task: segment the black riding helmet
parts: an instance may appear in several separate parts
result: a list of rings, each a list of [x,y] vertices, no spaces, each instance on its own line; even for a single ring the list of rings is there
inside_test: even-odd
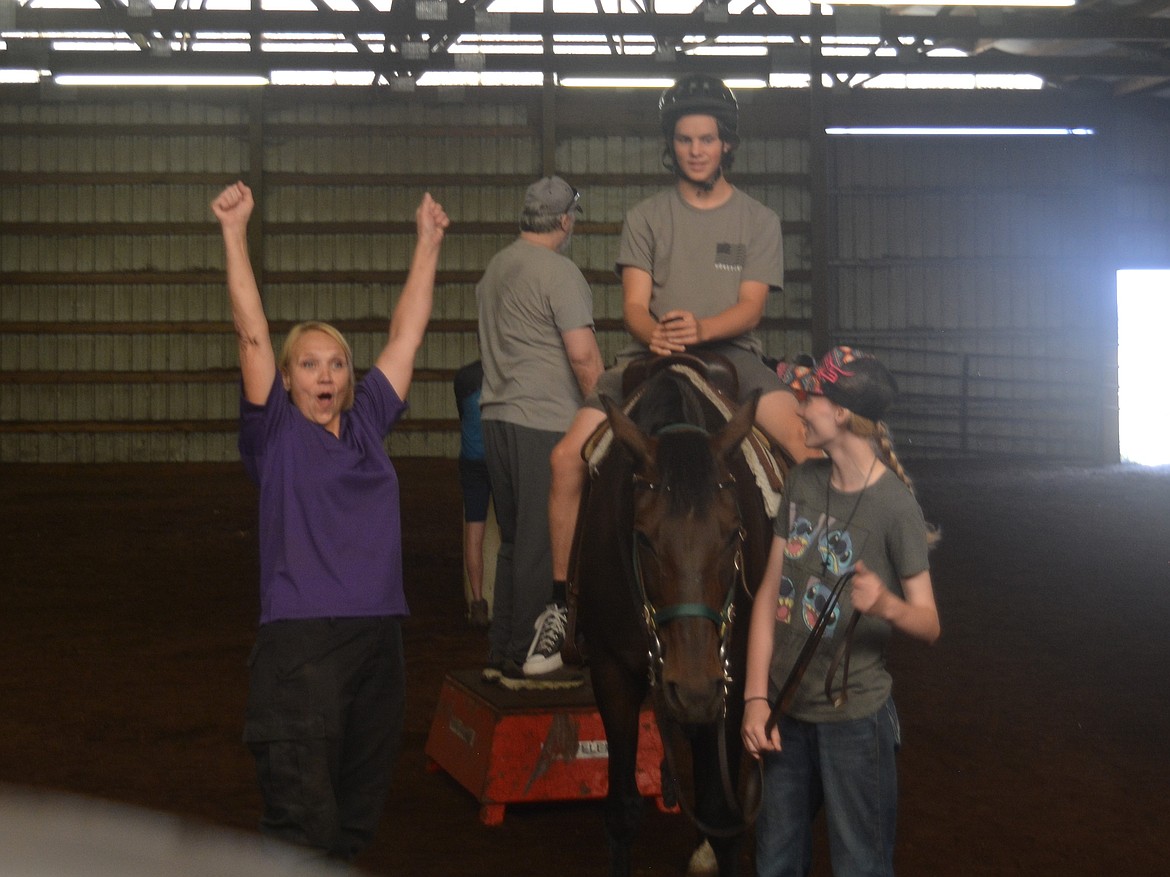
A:
[[[665,138],[669,141],[673,139],[676,122],[683,116],[695,114],[711,115],[717,120],[722,138],[733,145],[738,145],[738,103],[733,92],[718,78],[705,74],[688,74],[681,77],[671,86],[664,90],[659,100],[659,113],[661,129]]]
[[[683,116],[700,114],[715,117],[720,139],[732,147],[724,153],[719,172],[730,170],[733,164],[735,150],[739,143],[738,126],[738,103],[732,91],[718,78],[705,74],[688,74],[681,77],[671,86],[664,90],[659,100],[660,126],[665,139],[662,161],[664,167],[681,177],[682,173],[675,160],[673,144],[676,122]],[[714,179],[708,183],[708,187],[714,184]]]

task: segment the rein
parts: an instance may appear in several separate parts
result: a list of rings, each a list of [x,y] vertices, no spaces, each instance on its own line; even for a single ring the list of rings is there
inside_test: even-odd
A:
[[[765,733],[769,735],[779,722],[781,715],[790,709],[805,672],[837,606],[844,587],[854,576],[853,570],[838,578],[814,626],[808,635],[770,713],[765,725]],[[847,690],[849,659],[851,653],[853,634],[860,615],[855,609],[851,615],[845,634],[837,648],[826,675],[825,694],[834,707],[841,707],[847,700]],[[835,696],[832,692],[832,683],[838,667],[843,661],[843,676],[841,692]]]

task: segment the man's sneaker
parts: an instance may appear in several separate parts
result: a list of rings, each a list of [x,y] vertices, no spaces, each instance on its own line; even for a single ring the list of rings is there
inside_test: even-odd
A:
[[[488,605],[485,599],[475,600],[470,602],[467,617],[469,622],[472,627],[478,629],[484,629],[488,628],[490,623]]]
[[[564,641],[567,618],[567,607],[551,602],[535,621],[534,626],[536,633],[523,666],[524,674],[529,677],[540,676],[561,669],[563,665],[561,650]]]

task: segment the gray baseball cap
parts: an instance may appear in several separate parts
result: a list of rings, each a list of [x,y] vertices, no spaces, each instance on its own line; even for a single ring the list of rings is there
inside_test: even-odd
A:
[[[579,202],[581,193],[559,176],[549,176],[541,179],[529,186],[525,194],[523,210],[530,215],[559,216],[574,210],[579,213],[583,212]]]

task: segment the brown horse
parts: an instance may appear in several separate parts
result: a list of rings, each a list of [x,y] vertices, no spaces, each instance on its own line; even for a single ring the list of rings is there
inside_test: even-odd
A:
[[[691,744],[695,823],[709,836],[723,877],[736,873],[741,814],[722,777],[738,775],[747,631],[752,591],[761,578],[771,537],[770,518],[742,445],[751,432],[757,398],[738,408],[696,380],[689,366],[674,364],[657,370],[636,393],[627,414],[605,399],[613,442],[600,461],[593,460],[593,477],[582,503],[573,562],[579,628],[588,651],[594,694],[607,735],[609,759],[605,822],[613,876],[630,874],[630,849],[643,805],[634,780],[639,712],[652,686],[660,723],[671,722]],[[721,770],[720,757],[725,739],[728,771]]]

